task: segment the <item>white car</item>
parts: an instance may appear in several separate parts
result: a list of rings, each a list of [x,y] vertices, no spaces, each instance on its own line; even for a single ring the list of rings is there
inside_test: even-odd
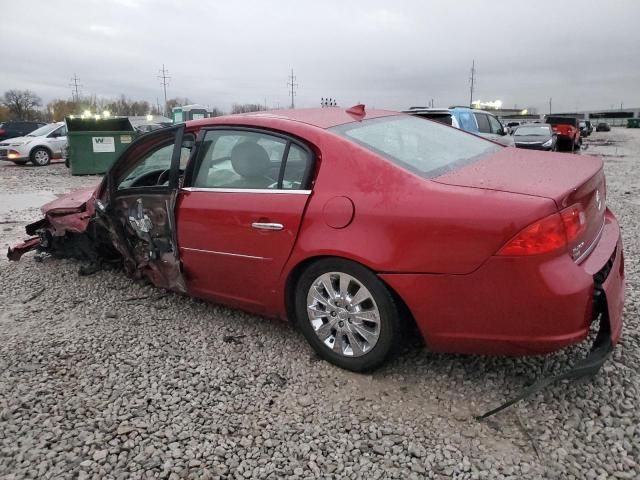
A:
[[[67,129],[64,122],[58,122],[45,125],[22,137],[11,138],[0,143],[0,160],[11,161],[19,165],[23,165],[30,161],[37,166],[44,166],[49,164],[52,159],[62,158],[62,152],[67,144]]]

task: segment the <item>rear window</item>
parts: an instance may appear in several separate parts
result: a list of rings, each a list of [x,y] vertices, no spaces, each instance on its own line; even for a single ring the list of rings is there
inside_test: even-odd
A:
[[[345,124],[329,129],[339,135],[425,178],[432,178],[469,164],[489,154],[499,151],[502,147],[483,139],[434,122],[426,122],[422,119],[409,116],[390,116]]]
[[[412,114],[418,117],[424,118],[451,126],[453,124],[452,119],[452,115],[448,113],[418,113],[416,114]]]
[[[561,124],[575,126],[577,125],[577,119],[568,117],[549,117],[545,120],[547,124]]]

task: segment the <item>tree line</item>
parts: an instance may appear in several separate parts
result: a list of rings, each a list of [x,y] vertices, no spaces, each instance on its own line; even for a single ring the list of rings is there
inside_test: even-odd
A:
[[[51,122],[63,120],[66,116],[83,114],[87,110],[93,113],[100,113],[107,111],[113,116],[162,115],[161,105],[156,105],[144,100],[133,100],[122,94],[115,99],[92,96],[86,96],[75,99],[55,99],[44,105],[41,98],[35,93],[29,90],[12,89],[5,92],[0,99],[0,122],[11,120],[30,120]],[[233,103],[230,113],[242,113],[266,110],[266,106],[252,103],[243,104]],[[167,100],[167,110],[169,117],[173,107],[188,105],[192,103],[187,97],[177,97]],[[212,116],[218,116],[226,113],[216,107],[211,108]]]

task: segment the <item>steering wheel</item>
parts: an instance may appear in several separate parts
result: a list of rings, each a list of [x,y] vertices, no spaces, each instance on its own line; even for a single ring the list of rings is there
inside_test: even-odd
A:
[[[156,182],[156,186],[160,186],[164,184],[169,178],[170,173],[170,169],[166,169],[160,174]]]

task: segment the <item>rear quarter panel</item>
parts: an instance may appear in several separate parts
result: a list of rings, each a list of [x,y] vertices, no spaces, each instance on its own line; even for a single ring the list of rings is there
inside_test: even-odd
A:
[[[406,272],[464,274],[473,271],[521,229],[533,221],[555,211],[555,205],[552,200],[510,193],[439,184],[422,178],[339,137],[328,132],[323,144],[319,146],[322,158],[311,197],[304,217],[296,244],[284,274],[309,257],[328,255],[348,258],[363,264],[377,272]],[[333,228],[328,225],[324,213],[325,203],[337,196],[346,196],[354,203],[355,213],[350,224],[344,228]]]

